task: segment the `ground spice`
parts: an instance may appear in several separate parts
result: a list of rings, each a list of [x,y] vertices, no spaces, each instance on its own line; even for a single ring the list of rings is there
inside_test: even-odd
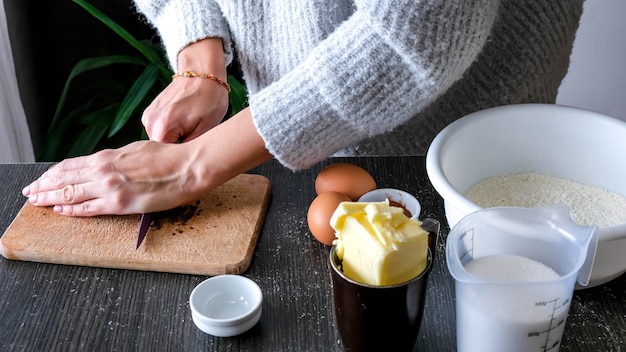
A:
[[[167,223],[180,226],[185,226],[191,218],[195,216],[198,211],[198,208],[200,204],[199,200],[195,202],[195,203],[177,207],[166,211],[158,212],[155,214],[153,226],[157,229],[160,229],[163,225]],[[179,226],[177,231],[179,234],[183,232]],[[172,235],[176,235],[173,232]]]

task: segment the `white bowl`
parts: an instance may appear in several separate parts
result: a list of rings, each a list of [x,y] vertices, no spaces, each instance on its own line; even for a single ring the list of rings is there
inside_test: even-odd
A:
[[[388,199],[401,205],[411,214],[411,219],[418,219],[421,211],[421,206],[416,197],[405,191],[391,188],[382,188],[378,189],[375,189],[364,194],[359,198],[358,202],[381,202]]]
[[[218,275],[210,278],[202,282],[195,287],[190,296],[190,305],[193,321],[199,329],[208,334],[223,337],[234,336],[242,333],[250,329],[259,321],[262,310],[262,292],[258,285],[253,281],[243,276],[237,275]]]
[[[547,104],[520,104],[492,108],[468,115],[450,124],[435,137],[427,153],[426,164],[428,176],[434,187],[444,200],[445,213],[449,226],[453,227],[460,219],[481,208],[463,195],[470,186],[486,178],[524,172],[535,172],[565,178],[585,184],[602,187],[626,196],[626,122],[595,112],[578,108]],[[596,286],[611,280],[626,271],[626,228],[626,224],[599,228],[599,244],[589,287]]]

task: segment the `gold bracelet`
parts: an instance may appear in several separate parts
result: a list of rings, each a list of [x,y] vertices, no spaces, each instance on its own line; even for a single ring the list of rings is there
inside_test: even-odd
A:
[[[199,77],[208,79],[212,80],[225,87],[230,94],[231,89],[230,85],[225,81],[217,77],[212,74],[206,74],[200,73],[193,71],[182,71],[184,72],[180,72],[173,75],[172,78],[173,79],[180,77]]]

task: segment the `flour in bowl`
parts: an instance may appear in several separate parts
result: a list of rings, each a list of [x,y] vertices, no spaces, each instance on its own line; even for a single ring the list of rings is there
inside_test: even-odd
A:
[[[575,222],[585,226],[596,225],[603,227],[615,226],[626,222],[626,197],[622,195],[603,188],[584,184],[566,179],[537,173],[523,173],[489,178],[475,184],[465,192],[465,196],[471,201],[484,208],[503,206],[534,207],[545,206],[560,203],[568,205],[572,210]]]

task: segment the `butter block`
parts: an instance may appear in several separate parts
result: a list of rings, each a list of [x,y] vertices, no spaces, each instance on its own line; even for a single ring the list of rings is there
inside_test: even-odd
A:
[[[428,232],[422,229],[420,221],[411,219],[406,216],[401,208],[390,206],[388,201],[382,202],[342,202],[331,216],[331,225],[335,231],[336,238],[333,243],[336,247],[337,256],[342,262],[343,273],[348,277],[356,281],[371,285],[379,286],[400,284],[416,277],[426,268],[428,252]]]

